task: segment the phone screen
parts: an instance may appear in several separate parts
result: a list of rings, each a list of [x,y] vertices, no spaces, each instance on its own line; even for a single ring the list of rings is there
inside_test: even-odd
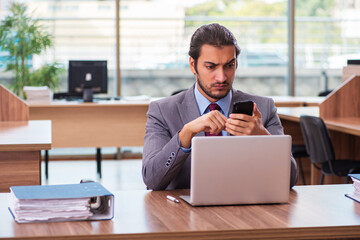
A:
[[[238,102],[234,103],[232,113],[239,113],[248,115],[252,116],[253,114],[253,106],[254,102],[252,101],[241,101],[243,102]]]

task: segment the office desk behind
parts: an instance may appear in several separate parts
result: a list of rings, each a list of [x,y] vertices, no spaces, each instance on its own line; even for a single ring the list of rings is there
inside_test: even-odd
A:
[[[41,158],[40,153],[41,150],[47,150],[51,148],[51,121],[12,121],[10,122],[0,122],[0,192],[8,192],[10,186],[19,185],[37,185],[41,184],[40,165]]]
[[[98,148],[103,147],[141,146],[143,146],[145,132],[146,114],[148,107],[148,103],[125,103],[117,101],[103,101],[105,102],[93,103],[65,102],[56,102],[49,104],[30,104],[30,119],[50,119],[52,122],[53,148],[82,147],[94,147]]]
[[[145,133],[146,115],[149,106],[149,102],[140,102],[134,103],[122,101],[104,101],[97,103],[86,103],[60,101],[47,104],[30,104],[30,120],[52,120],[53,148],[80,147],[94,147],[98,148],[103,147],[143,146]],[[307,101],[303,98],[291,97],[275,97],[275,104],[282,106],[302,106],[305,104],[318,104],[322,98],[313,98]]]
[[[318,106],[323,100],[324,102],[325,97],[307,97],[289,96],[269,96],[274,100],[276,107],[296,107],[313,106],[311,107]]]
[[[331,130],[349,134],[356,136],[360,136],[360,118],[354,117],[338,117],[336,118],[328,118],[324,119],[325,122],[328,129]],[[295,122],[300,122],[300,116],[302,115],[319,116],[319,107],[296,107],[292,108],[288,107],[278,108],[278,114],[281,120],[287,120]]]
[[[175,203],[166,199],[167,193],[177,197],[181,194],[188,193],[188,190],[163,191],[148,191],[144,190],[115,192],[115,214],[113,220],[101,221],[91,221],[19,224],[15,223],[7,209],[6,194],[0,194],[0,214],[2,218],[0,226],[0,238],[24,239],[32,237],[38,239],[53,239],[57,237],[64,239],[176,239],[322,239],[340,239],[360,238],[360,204],[343,195],[352,191],[352,185],[324,185],[322,186],[297,186],[291,191],[289,204],[257,205],[234,206],[192,207],[183,201]]]
[[[301,115],[319,116],[319,107],[301,107],[289,108],[278,108],[278,115],[282,122],[285,132],[292,135],[295,142],[299,141],[303,142],[299,124]],[[335,149],[340,143],[339,139],[340,135],[353,138],[354,140],[359,139],[360,135],[360,118],[356,117],[336,117],[323,119],[331,135],[335,135],[332,139]],[[338,153],[345,157],[357,157],[360,161],[360,154],[349,155],[339,149]]]

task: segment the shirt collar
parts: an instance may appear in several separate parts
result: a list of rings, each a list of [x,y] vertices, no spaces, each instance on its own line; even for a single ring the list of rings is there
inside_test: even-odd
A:
[[[197,82],[195,85],[194,92],[196,101],[201,115],[202,115],[205,113],[209,112],[209,111],[208,107],[211,102],[205,97],[200,93],[197,87]],[[232,97],[232,91],[230,90],[228,94],[223,98],[216,102],[220,107],[221,109],[221,111],[227,118],[229,114],[230,105]]]

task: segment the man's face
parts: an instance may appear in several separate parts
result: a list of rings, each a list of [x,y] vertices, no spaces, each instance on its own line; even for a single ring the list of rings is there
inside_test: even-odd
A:
[[[189,59],[189,63],[191,71],[195,74],[198,86],[198,90],[211,102],[215,102],[224,97],[225,97],[230,90],[232,86],[236,68],[236,54],[234,46],[227,46],[217,47],[210,45],[206,44],[201,47],[200,55],[198,59],[197,68],[197,73],[195,67],[195,60],[190,57]]]

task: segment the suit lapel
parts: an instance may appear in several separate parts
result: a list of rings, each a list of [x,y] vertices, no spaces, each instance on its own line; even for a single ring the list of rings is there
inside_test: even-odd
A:
[[[197,105],[194,93],[194,84],[193,87],[190,88],[186,91],[185,96],[182,102],[178,102],[177,105],[178,110],[183,124],[184,125],[200,116],[199,110]],[[203,132],[198,135],[204,135],[204,133]]]

